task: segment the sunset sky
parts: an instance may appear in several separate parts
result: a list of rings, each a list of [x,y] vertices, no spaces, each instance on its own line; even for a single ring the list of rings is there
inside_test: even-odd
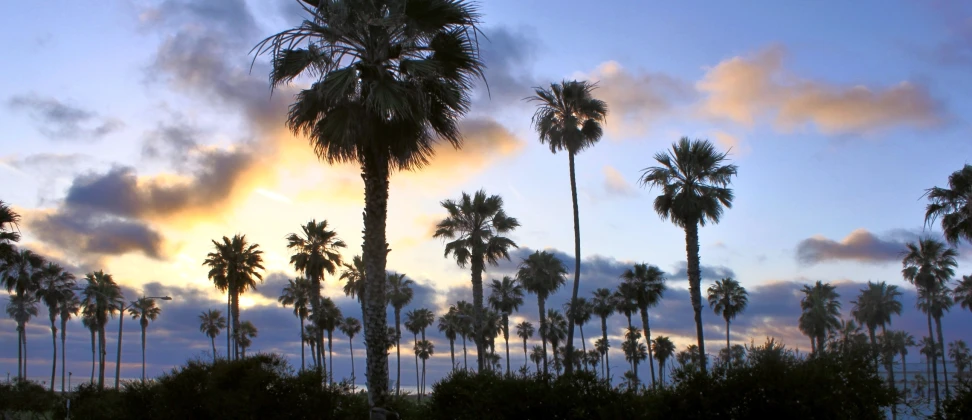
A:
[[[489,90],[476,88],[473,109],[462,123],[466,144],[460,152],[444,145],[427,169],[392,175],[388,222],[389,268],[419,282],[412,308],[423,306],[440,313],[458,299],[471,300],[468,272],[443,255],[443,243],[431,237],[434,224],[446,214],[438,202],[480,189],[503,196],[507,212],[520,220],[513,261],[486,272],[487,279],[511,274],[522,257],[537,249],[554,250],[573,268],[573,239],[567,155],[550,153],[530,127],[532,88],[569,78],[598,81],[596,95],[610,106],[604,139],[576,157],[582,245],[582,296],[599,287],[614,287],[622,270],[639,261],[656,265],[668,273],[670,291],[651,315],[653,335],[671,335],[680,349],[695,339],[687,290],[683,231],[656,216],[650,205],[657,193],[638,186],[639,172],[681,136],[710,139],[739,166],[734,204],[719,224],[700,229],[703,289],[720,277],[733,276],[749,289],[751,305],[733,325],[732,340],[740,344],[773,336],[805,351],[810,341],[796,329],[801,285],[819,280],[838,283],[845,316],[863,282],[884,281],[903,287],[905,312],[891,324],[921,338],[925,319],[914,307],[914,291],[900,276],[902,248],[921,234],[941,236],[935,226],[924,227],[924,189],[942,184],[972,156],[972,27],[972,4],[956,1],[612,1],[599,6],[572,0],[480,1],[485,37],[480,39]],[[267,61],[250,53],[260,39],[301,22],[296,1],[194,0],[112,0],[103,2],[3,2],[0,6],[5,77],[0,80],[0,198],[23,215],[21,245],[65,264],[78,275],[103,268],[125,287],[127,299],[164,293],[174,297],[149,329],[148,372],[155,376],[193,357],[209,357],[209,341],[198,329],[197,314],[208,308],[225,308],[225,298],[212,287],[201,264],[214,239],[242,232],[265,251],[267,281],[242,298],[243,315],[261,330],[250,351],[284,352],[299,367],[298,320],[275,302],[286,279],[295,277],[284,237],[311,219],[326,219],[348,244],[346,259],[360,252],[363,198],[359,168],[320,163],[304,138],[292,136],[282,122],[297,85],[269,92]],[[45,307],[28,326],[30,377],[50,372],[50,337]],[[90,335],[72,320],[67,349],[69,367],[80,380],[90,373]],[[15,323],[0,319],[0,372],[16,371]],[[135,377],[139,359],[138,324],[126,321],[123,376]],[[972,339],[968,311],[955,307],[944,321],[945,340]],[[449,369],[448,342],[436,332],[429,376],[435,380]],[[712,355],[724,341],[724,321],[706,308],[705,328]],[[336,278],[325,279],[326,291],[349,316],[361,317],[357,303],[343,296]],[[613,368],[623,371],[620,343],[623,316],[611,319]],[[346,337],[335,336],[336,377],[350,372]],[[410,344],[403,346],[403,385],[413,385]],[[536,298],[529,294],[519,316],[537,323]],[[971,250],[962,247],[959,274],[972,274]],[[108,327],[110,360],[114,361],[116,323]],[[364,369],[361,337],[354,339],[359,373]],[[558,309],[568,296],[566,287],[547,304]],[[511,349],[514,364],[523,364],[518,345]],[[594,322],[583,331],[588,338],[599,333]]]

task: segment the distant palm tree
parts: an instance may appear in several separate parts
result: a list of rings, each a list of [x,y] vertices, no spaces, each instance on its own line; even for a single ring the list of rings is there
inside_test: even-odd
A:
[[[211,339],[214,364],[217,357],[217,353],[215,343],[215,338],[227,325],[226,320],[221,311],[216,309],[210,309],[203,312],[198,316],[200,322],[199,331],[203,333]]]
[[[445,257],[452,255],[460,268],[470,264],[473,299],[473,337],[477,347],[477,361],[480,372],[484,367],[484,337],[482,337],[483,322],[484,296],[482,274],[487,265],[497,265],[501,259],[509,260],[509,250],[518,246],[506,236],[521,225],[516,219],[507,215],[503,207],[503,199],[497,195],[488,196],[484,190],[480,190],[471,196],[464,192],[459,200],[445,200],[440,203],[449,215],[437,224],[433,237],[449,240],[445,247]]]
[[[359,302],[364,302],[363,296],[364,288],[364,265],[363,261],[359,255],[355,255],[352,259],[352,264],[344,263],[343,266],[344,268],[340,276],[340,280],[345,281],[343,288],[345,295],[352,298],[357,298]]]
[[[642,325],[647,345],[648,360],[653,388],[656,384],[653,358],[652,356],[650,326],[649,322],[648,309],[657,306],[661,299],[666,288],[664,274],[657,266],[643,264],[635,264],[633,268],[626,269],[620,278],[629,286],[641,315]]]
[[[603,360],[600,363],[602,368],[601,374],[603,379],[608,380],[610,377],[609,372],[609,367],[607,371],[605,370],[608,363],[607,358],[607,354],[610,348],[610,344],[609,341],[602,338],[600,338],[595,341],[594,345],[595,349]]]
[[[524,362],[524,369],[526,369],[528,361],[527,346],[527,341],[532,338],[535,332],[534,326],[528,321],[522,321],[516,325],[516,332],[517,336],[523,340]]]
[[[954,275],[954,271],[957,266],[956,259],[958,255],[954,249],[948,247],[942,242],[927,237],[919,239],[917,243],[906,243],[906,253],[902,261],[902,276],[920,290],[933,291],[947,284]],[[937,353],[931,357],[932,376],[933,380],[936,412],[940,409],[940,399],[938,382],[937,365],[938,355],[944,357],[944,350],[940,348]],[[932,314],[926,311],[929,337],[935,337],[932,326]]]
[[[418,334],[420,333],[421,329],[418,318],[419,315],[416,310],[411,310],[406,313],[404,323],[405,329],[413,334],[413,348],[415,355],[416,383],[417,390],[420,388],[420,374],[418,360]]]
[[[415,343],[415,351],[417,355],[422,361],[422,369],[421,380],[418,385],[418,399],[421,403],[421,398],[424,393],[426,376],[426,362],[434,353],[434,345],[429,341],[424,339]]]
[[[8,292],[12,292],[19,296],[22,296],[28,293],[36,292],[39,287],[42,274],[46,262],[43,257],[27,249],[22,249],[18,252],[14,252],[4,261],[0,271],[0,285],[4,286]]]
[[[401,311],[403,307],[411,302],[414,293],[412,287],[415,282],[410,279],[406,278],[405,274],[388,273],[386,290],[388,302],[394,309],[395,329],[395,343],[397,358],[396,391],[396,395],[400,394],[401,367],[400,358],[401,324]]]
[[[638,303],[636,299],[636,291],[632,284],[621,282],[618,286],[614,293],[613,300],[616,306],[615,311],[620,314],[623,314],[627,320],[628,328],[633,328],[632,315],[637,313],[638,309]]]
[[[548,309],[545,319],[545,323],[541,327],[540,332],[540,336],[551,344],[554,362],[554,366],[560,366],[561,362],[558,351],[559,345],[566,339],[568,324],[565,317],[558,311],[554,309]]]
[[[936,326],[939,351],[942,362],[943,374],[945,386],[945,391],[947,398],[950,394],[948,382],[948,377],[946,353],[941,324],[941,319],[944,315],[944,313],[949,311],[953,303],[951,296],[951,291],[944,285],[940,285],[931,289],[919,289],[917,304],[918,309],[927,314],[935,321]]]
[[[857,321],[868,328],[871,344],[876,346],[875,330],[879,325],[882,329],[883,334],[886,330],[886,325],[890,323],[892,315],[900,315],[903,307],[898,299],[901,295],[896,285],[889,285],[885,282],[875,283],[869,281],[866,288],[860,290],[860,294],[856,301],[851,301],[853,308],[851,313]]]
[[[310,309],[311,291],[312,285],[308,279],[301,277],[296,278],[288,281],[288,285],[284,287],[278,301],[283,307],[293,306],[293,312],[300,322],[300,332],[303,333],[305,321],[308,317]],[[304,343],[301,339],[301,370],[305,370],[305,360]]]
[[[972,165],[966,164],[962,169],[954,172],[948,177],[948,188],[933,187],[927,190],[925,194],[930,202],[926,209],[925,223],[933,223],[939,217],[943,218],[941,224],[946,241],[952,245],[957,245],[960,238],[972,244]]]
[[[748,293],[745,288],[741,286],[739,282],[728,277],[718,281],[708,288],[707,293],[708,303],[715,313],[722,316],[726,323],[726,336],[727,352],[730,352],[730,323],[736,316],[744,311],[748,304]]]
[[[71,318],[77,315],[81,309],[81,301],[72,291],[71,296],[59,304],[59,311],[61,326],[60,330],[61,334],[61,390],[63,393],[66,389],[66,345],[67,323]]]
[[[616,310],[616,304],[615,297],[609,289],[603,288],[598,288],[593,293],[593,297],[591,301],[593,314],[597,315],[601,320],[602,339],[604,343],[604,351],[602,354],[605,360],[602,364],[606,369],[605,378],[610,377],[610,368],[608,355],[609,351],[609,341],[607,337],[607,318],[611,316]]]
[[[96,364],[96,334],[98,330],[98,324],[96,310],[89,305],[85,305],[82,310],[82,325],[89,330],[91,339],[92,366],[89,384],[93,385],[95,376]]]
[[[516,277],[525,291],[537,295],[540,320],[540,332],[542,348],[545,355],[547,351],[546,346],[548,339],[544,333],[547,328],[545,305],[546,300],[549,296],[566,283],[567,270],[562,261],[552,254],[546,251],[536,251],[523,260],[519,266]],[[543,370],[544,376],[548,374],[547,356],[543,360]]]
[[[467,360],[467,350],[466,341],[472,331],[472,323],[473,305],[466,301],[460,299],[450,310],[451,312],[454,308],[459,324],[459,331],[462,338],[463,348],[463,353],[464,369],[468,369]]]
[[[545,365],[547,360],[546,353],[541,345],[534,345],[530,354],[530,360],[534,362],[536,370],[538,374],[541,372],[540,363],[542,360]]]
[[[263,251],[258,249],[260,245],[247,243],[246,236],[237,234],[231,239],[224,235],[222,242],[212,241],[215,249],[209,253],[203,264],[210,267],[208,276],[219,290],[228,292],[231,331],[227,336],[239,340],[239,296],[247,291],[256,287],[255,277],[262,282],[263,278],[259,270],[263,270]],[[238,350],[239,343],[236,343],[237,351],[228,351],[229,357],[234,358],[239,357]]]
[[[592,305],[585,297],[580,297],[572,303],[568,302],[563,305],[564,311],[568,319],[568,321],[574,323],[579,329],[582,346],[582,351],[586,353],[586,340],[583,331],[583,325],[589,322],[592,316]]]
[[[438,330],[444,334],[449,341],[450,347],[451,369],[456,370],[455,353],[455,341],[460,331],[460,322],[457,317],[457,313],[451,308],[446,314],[439,317],[438,326]]]
[[[959,304],[962,308],[972,311],[972,275],[967,275],[962,277],[958,284],[953,291],[953,296],[955,300],[955,303]]]
[[[250,347],[252,343],[252,339],[258,337],[258,329],[249,321],[242,321],[240,324],[238,341],[240,346],[241,358],[246,358],[246,349]]]
[[[49,262],[39,273],[39,286],[36,292],[37,297],[48,307],[53,346],[52,367],[50,390],[53,393],[57,367],[57,328],[56,323],[57,317],[61,312],[61,307],[74,298],[75,276],[56,263]],[[64,350],[62,345],[62,354]]]
[[[956,368],[958,372],[956,376],[963,380],[965,376],[965,372],[968,368],[972,359],[968,345],[962,340],[956,340],[948,344],[948,354],[955,364]]]
[[[351,317],[346,317],[341,323],[339,327],[342,333],[348,337],[349,341],[349,352],[351,359],[351,378],[353,384],[355,379],[355,374],[353,350],[353,338],[360,332],[362,327],[360,322],[358,319]]]
[[[20,219],[20,215],[12,210],[7,203],[0,201],[0,263],[6,261],[15,251],[14,243],[19,242],[20,238],[20,234],[18,230]]]
[[[814,353],[823,352],[825,344],[825,338],[829,332],[840,328],[840,308],[839,295],[835,290],[835,286],[817,281],[814,286],[804,285],[802,291],[805,295],[801,301],[801,314],[798,325],[799,329],[811,338],[811,342]]]
[[[575,172],[575,155],[597,143],[603,135],[602,125],[606,119],[608,108],[606,103],[593,97],[592,92],[597,85],[586,81],[564,81],[560,83],[551,83],[549,90],[539,87],[535,87],[535,95],[526,99],[539,104],[532,119],[532,125],[537,132],[541,143],[548,145],[552,153],[565,150],[568,155],[571,195],[573,207],[573,219],[575,246],[575,261],[573,286],[570,303],[578,299],[581,253],[579,212]],[[574,323],[570,323],[567,337],[567,355],[572,354]],[[567,374],[571,373],[571,363],[567,363]]]
[[[737,165],[725,163],[728,153],[719,153],[708,140],[690,140],[684,137],[671,146],[670,152],[656,154],[654,159],[661,165],[644,169],[640,180],[641,184],[660,188],[663,193],[654,199],[654,209],[663,218],[667,218],[675,225],[684,229],[686,234],[687,266],[691,300],[695,315],[697,338],[700,354],[705,354],[702,320],[701,276],[700,266],[698,228],[709,223],[718,224],[725,208],[731,208],[734,196],[730,184],[733,176],[737,175]],[[702,372],[706,373],[706,360],[702,358],[700,366]]]
[[[310,350],[312,357],[312,364],[315,369],[322,369],[321,355],[317,347],[322,340],[322,330],[312,312],[309,316],[310,322],[305,327],[301,338],[310,346]]]
[[[659,364],[660,380],[663,387],[665,382],[665,367],[666,361],[670,359],[674,355],[676,348],[674,344],[669,337],[663,336],[657,336],[652,342],[651,346],[654,352],[654,356]]]
[[[27,366],[27,350],[25,326],[31,318],[38,315],[38,311],[37,307],[38,301],[37,297],[31,293],[26,293],[19,295],[15,294],[9,296],[9,300],[6,308],[6,313],[15,321],[18,334],[17,340],[18,344],[18,380],[26,380],[27,374],[26,370]]]
[[[105,328],[109,317],[114,315],[124,304],[120,288],[111,275],[100,271],[86,274],[85,280],[87,284],[82,292],[83,299],[82,304],[86,311],[91,311],[98,331],[99,353],[99,363],[98,385],[99,389],[104,389],[104,383],[106,348]]]
[[[906,398],[909,389],[907,382],[908,377],[907,372],[907,366],[906,357],[908,353],[908,347],[917,346],[914,337],[906,331],[896,330],[898,331],[889,331],[886,333],[890,335],[894,349],[901,357],[903,372],[905,396]]]
[[[942,355],[938,347],[937,343],[932,337],[924,336],[919,344],[921,354],[926,356],[926,369],[928,377],[937,377],[937,374],[933,375],[932,372],[933,365],[936,359]],[[936,397],[936,399],[938,394],[937,389],[934,389]],[[929,389],[929,393],[934,390],[933,389]],[[927,398],[931,398],[930,394]]]
[[[139,319],[141,330],[142,356],[142,381],[145,382],[145,355],[146,331],[150,321],[155,321],[161,312],[161,308],[157,306],[155,299],[142,297],[132,303],[129,309],[129,313],[133,319]]]
[[[334,369],[333,360],[333,344],[332,340],[334,331],[339,327],[344,318],[342,312],[331,299],[327,297],[323,297],[319,306],[321,313],[319,320],[321,329],[327,333],[327,340],[328,364],[330,367],[328,374],[332,385],[334,381],[333,374]]]
[[[490,285],[490,295],[488,300],[490,307],[501,315],[502,331],[504,337],[506,349],[506,360],[507,374],[510,374],[509,337],[509,316],[523,304],[523,289],[521,285],[512,278],[505,276],[500,280],[493,279]]]
[[[590,371],[596,374],[597,372],[597,368],[600,363],[603,356],[597,349],[593,348],[585,354],[585,360],[586,364],[590,367]]]
[[[499,356],[495,354],[495,338],[503,332],[502,316],[496,311],[492,309],[486,309],[482,314],[482,323],[483,327],[482,334],[484,341],[484,347],[487,351],[488,362],[483,365],[488,369],[493,370],[496,363],[499,363]]]
[[[636,328],[629,328],[625,334],[625,340],[622,344],[622,348],[627,360],[631,365],[631,370],[633,378],[632,388],[636,388],[639,384],[638,373],[638,365],[640,361],[646,360],[648,356],[647,351],[647,346],[640,342],[641,334]]]

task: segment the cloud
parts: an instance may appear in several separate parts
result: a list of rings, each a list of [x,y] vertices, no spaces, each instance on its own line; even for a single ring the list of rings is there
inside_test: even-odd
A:
[[[14,110],[24,110],[38,124],[37,128],[40,133],[51,140],[71,140],[76,139],[95,140],[100,139],[124,127],[124,123],[117,119],[108,117],[103,117],[92,111],[64,103],[54,97],[43,97],[33,93],[12,96],[8,101],[8,107]]]
[[[137,251],[153,259],[163,259],[166,255],[163,237],[160,233],[145,223],[136,220],[126,219],[80,209],[63,209],[52,213],[31,212],[24,222],[29,225],[31,233],[44,243],[55,246],[60,250],[74,257],[85,259],[92,254],[96,256],[119,255]]]
[[[725,278],[737,278],[733,270],[727,267],[721,266],[713,266],[701,265],[700,268],[702,282],[719,280]],[[667,275],[667,280],[688,280],[687,266],[687,262],[681,261],[674,265],[675,271]]]
[[[608,103],[609,113],[605,127],[608,134],[619,137],[639,136],[646,133],[651,124],[674,113],[676,106],[685,101],[693,98],[695,94],[689,84],[678,78],[663,74],[627,70],[614,60],[600,64],[593,72],[581,76],[597,83],[597,88],[594,92],[594,96]]]
[[[722,131],[717,130],[712,133],[716,144],[724,151],[729,152],[733,155],[738,156],[747,154],[751,152],[751,148],[748,144],[744,144],[739,137]]]
[[[486,83],[479,81],[473,93],[474,100],[473,111],[491,111],[511,107],[522,107],[529,106],[522,100],[533,93],[533,88],[541,83],[532,74],[531,69],[539,48],[537,44],[538,37],[535,30],[527,27],[513,28],[502,26],[484,28],[485,38],[480,38],[480,50],[481,56],[486,65],[484,76]]]
[[[418,171],[400,173],[403,177],[411,179],[421,179],[422,183],[435,182],[452,182],[477,172],[497,161],[517,154],[524,148],[525,142],[497,121],[488,117],[472,117],[461,120],[460,129],[463,136],[463,145],[461,149],[455,149],[450,143],[443,141],[438,142],[435,147],[435,155],[428,166]]]
[[[968,69],[972,64],[972,13],[972,9],[966,2],[944,1],[935,1],[931,3],[941,19],[941,26],[945,28],[947,35],[943,40],[932,47],[921,51],[921,56],[947,66],[954,66],[960,69]]]
[[[847,260],[870,263],[900,262],[907,241],[899,235],[896,237],[880,238],[862,227],[853,231],[839,242],[819,235],[800,241],[797,246],[796,257],[799,263],[811,265],[827,261]]]
[[[159,123],[155,129],[146,133],[142,145],[142,158],[155,159],[163,158],[175,166],[181,166],[185,163],[192,151],[196,150],[199,145],[197,138],[201,135],[201,130],[187,122],[177,115],[170,121]]]
[[[774,46],[749,57],[738,56],[723,61],[708,70],[695,87],[706,97],[699,106],[703,116],[719,119],[724,119],[751,126],[763,115],[773,115],[776,128],[789,132],[811,124],[824,134],[863,134],[899,126],[928,127],[941,122],[944,117],[940,104],[932,98],[924,86],[909,82],[881,88],[871,88],[864,86],[843,86],[799,78],[785,71],[783,64],[786,52],[783,47]]]
[[[604,187],[608,194],[616,196],[628,197],[636,195],[637,191],[624,177],[617,169],[609,165],[605,165],[603,170],[605,178],[604,183]]]

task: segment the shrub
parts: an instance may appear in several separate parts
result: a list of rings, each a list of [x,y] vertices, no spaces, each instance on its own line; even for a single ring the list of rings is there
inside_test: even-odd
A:
[[[59,402],[58,397],[40,385],[36,383],[24,380],[18,380],[11,383],[0,383],[0,414],[27,413],[34,413],[41,414],[51,412]]]

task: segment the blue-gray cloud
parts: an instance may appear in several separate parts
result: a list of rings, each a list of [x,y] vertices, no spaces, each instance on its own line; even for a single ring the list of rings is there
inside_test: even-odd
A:
[[[76,106],[67,104],[53,97],[45,97],[33,93],[11,96],[6,104],[11,110],[25,111],[37,124],[38,131],[46,137],[53,140],[97,140],[117,131],[124,127],[123,122],[115,118],[101,116],[95,112]]]

